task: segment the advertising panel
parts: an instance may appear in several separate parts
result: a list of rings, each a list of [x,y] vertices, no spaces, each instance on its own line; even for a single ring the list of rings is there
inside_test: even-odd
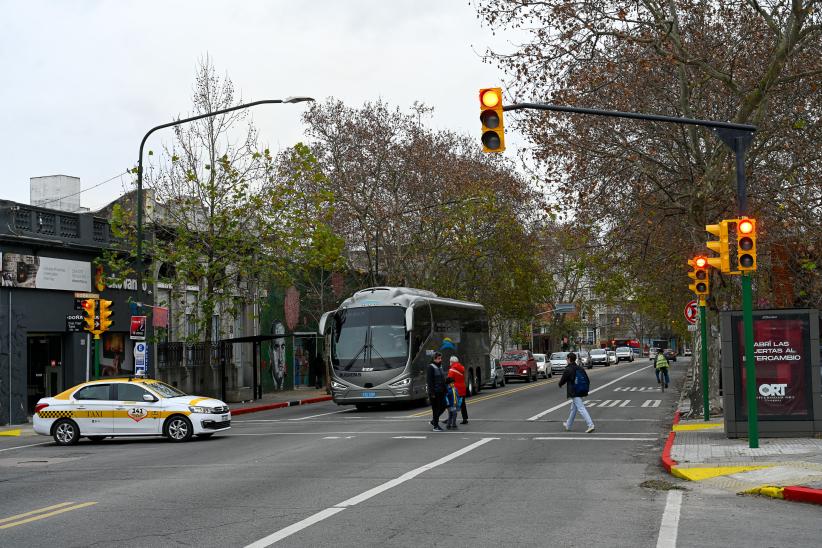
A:
[[[756,363],[756,392],[759,420],[807,420],[812,418],[811,385],[810,326],[809,316],[800,314],[758,316],[753,320],[754,340],[754,356]],[[747,407],[745,385],[745,367],[743,325],[741,317],[734,317],[732,327],[734,368],[738,371],[736,393],[736,412],[738,417],[747,419]]]
[[[91,266],[89,262],[69,260],[13,253],[3,253],[0,262],[0,284],[5,287],[61,290],[89,292],[91,288]]]

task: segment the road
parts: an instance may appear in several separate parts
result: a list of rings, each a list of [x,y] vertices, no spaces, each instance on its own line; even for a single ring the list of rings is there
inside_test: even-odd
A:
[[[396,407],[363,412],[326,403],[237,416],[230,433],[176,445],[161,439],[82,441],[75,447],[56,447],[46,437],[0,438],[0,546],[40,546],[201,546],[398,546],[811,546],[818,545],[818,507],[710,492],[668,477],[658,463],[675,404],[675,391],[659,392],[647,360],[591,370],[590,410],[598,429],[589,435],[579,417],[572,432],[563,432],[561,422],[569,412],[564,389],[557,388],[557,378],[484,391],[469,402],[470,422],[455,432],[431,433],[427,408]],[[681,381],[683,366],[673,367],[673,382]],[[666,491],[667,480],[688,490]]]

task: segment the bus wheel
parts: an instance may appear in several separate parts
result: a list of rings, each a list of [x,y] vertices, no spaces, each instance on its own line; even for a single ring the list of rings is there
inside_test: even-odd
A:
[[[361,412],[366,411],[369,409],[369,404],[361,403],[356,403],[355,406],[356,410]]]
[[[466,380],[467,380],[466,391],[466,395],[471,396],[475,395],[474,376],[472,370],[469,370]]]
[[[482,378],[481,371],[477,370],[476,373],[476,380],[475,384],[476,388],[476,393],[479,394],[482,390]]]

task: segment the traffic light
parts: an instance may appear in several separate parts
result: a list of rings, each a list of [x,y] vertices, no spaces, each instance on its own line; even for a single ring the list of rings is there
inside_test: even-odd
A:
[[[84,321],[86,325],[85,330],[89,332],[94,332],[96,328],[95,323],[96,304],[96,299],[85,299],[81,301],[81,307],[83,311],[84,317]]]
[[[687,275],[695,281],[689,285],[689,289],[702,299],[709,295],[709,275],[708,271],[709,265],[709,259],[702,256],[698,256],[688,261],[688,265],[692,267],[692,271]]]
[[[110,319],[113,314],[113,310],[111,310],[112,301],[103,299],[100,299],[99,304],[99,332],[101,333],[107,331],[114,322]]]
[[[711,250],[717,253],[720,257],[711,257],[707,258],[708,264],[714,268],[718,268],[724,273],[729,273],[731,270],[730,266],[729,243],[729,231],[728,220],[723,220],[718,224],[706,225],[705,230],[711,234],[720,238],[715,241],[708,241],[706,245]]]
[[[756,255],[756,220],[744,217],[737,220],[737,254],[738,270],[742,272],[748,272],[757,270]]]
[[[503,152],[505,149],[502,96],[502,92],[501,88],[486,88],[479,91],[480,107],[481,111],[480,118],[482,125],[482,138],[483,152]]]

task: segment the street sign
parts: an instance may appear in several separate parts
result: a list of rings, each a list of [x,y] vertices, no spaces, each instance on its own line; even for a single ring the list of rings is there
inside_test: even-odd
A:
[[[697,327],[696,324],[689,324],[687,327],[688,331],[691,332],[695,332],[697,331]]]
[[[146,316],[132,316],[130,326],[130,339],[144,341],[146,337]]]
[[[66,331],[74,333],[75,332],[83,332],[85,323],[83,314],[70,314],[66,316]]]
[[[691,324],[695,324],[697,320],[698,315],[697,300],[692,300],[685,306],[684,313],[685,318],[687,322]]]
[[[145,376],[147,367],[146,361],[147,353],[146,343],[142,342],[137,342],[134,346],[134,372],[135,376]]]

